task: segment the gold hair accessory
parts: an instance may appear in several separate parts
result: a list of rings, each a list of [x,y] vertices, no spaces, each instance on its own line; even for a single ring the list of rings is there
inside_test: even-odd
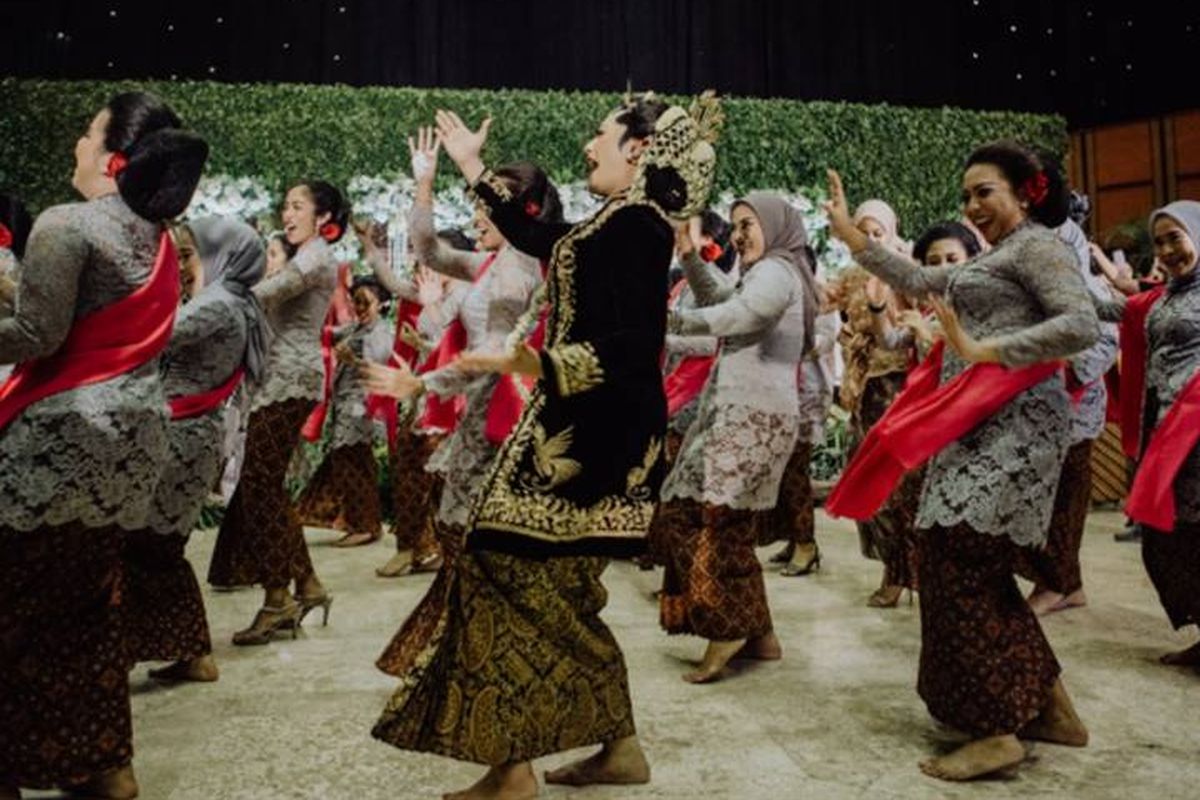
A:
[[[652,202],[665,216],[679,220],[688,219],[706,208],[715,173],[716,153],[713,145],[719,136],[724,119],[719,100],[711,90],[705,92],[692,103],[690,113],[679,106],[671,106],[658,118],[650,144],[641,157],[630,193],[630,200]],[[664,208],[646,193],[648,181],[659,180],[661,175],[666,184],[674,183],[679,200],[678,208]],[[643,97],[653,97],[648,91]]]

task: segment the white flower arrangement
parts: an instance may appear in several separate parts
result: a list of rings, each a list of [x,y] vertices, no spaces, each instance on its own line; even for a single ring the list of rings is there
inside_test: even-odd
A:
[[[184,218],[193,219],[208,216],[234,217],[255,224],[263,231],[273,228],[277,199],[259,177],[217,174],[203,177]],[[347,184],[346,193],[355,217],[386,223],[392,231],[405,231],[416,185],[408,175],[355,176]],[[806,229],[824,276],[828,277],[851,263],[849,249],[829,235],[827,218],[821,207],[826,195],[821,188],[806,187],[795,190],[779,190],[786,200],[803,214]],[[457,186],[437,192],[434,207],[435,229],[470,228],[475,207],[462,188]],[[558,185],[565,220],[577,221],[587,218],[600,207],[600,201],[588,189],[584,181]],[[363,258],[360,245],[351,231],[332,248],[340,261],[358,262]],[[716,197],[712,208],[727,218],[736,196],[729,190]]]

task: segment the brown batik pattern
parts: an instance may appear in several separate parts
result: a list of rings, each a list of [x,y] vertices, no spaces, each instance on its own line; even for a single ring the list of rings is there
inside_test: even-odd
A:
[[[132,730],[128,681],[129,658],[125,650],[121,620],[123,535],[119,528],[89,528],[76,524],[23,532],[0,528],[0,681],[0,785],[47,788],[88,780],[129,763],[132,757]]]
[[[403,677],[412,667],[412,655],[433,638],[435,629],[444,619],[449,600],[449,591],[453,584],[454,565],[461,556],[465,539],[465,530],[460,527],[431,522],[431,544],[442,555],[444,560],[435,577],[434,583],[376,661],[376,666],[382,671],[396,677]]]
[[[869,519],[856,523],[862,552],[866,558],[883,562],[889,585],[915,589],[917,585],[917,556],[915,524],[924,477],[924,468],[906,473],[879,511]],[[893,372],[867,379],[857,413],[850,420],[848,457],[851,457],[868,432],[882,417],[903,388],[907,373]]]
[[[616,641],[599,616],[608,598],[600,579],[608,560],[596,557],[568,557],[533,560],[492,552],[464,553],[451,571],[445,569],[404,627],[402,683],[373,729],[373,736],[402,749],[427,752],[491,766],[528,760],[588,745],[611,742],[635,734],[625,662]]]
[[[124,549],[125,588],[121,609],[125,627],[126,647],[132,663],[144,661],[171,661],[193,659],[211,653],[211,642],[201,590],[192,566],[185,556],[187,537],[159,534],[149,530],[126,533]]]
[[[922,643],[917,688],[933,717],[976,738],[1015,733],[1039,715],[1050,700],[1052,688],[1061,671],[1053,652],[1012,574],[1016,545],[1007,537],[980,533],[963,524],[948,528],[936,527],[920,532],[920,566]]]
[[[435,520],[441,493],[442,475],[425,471],[425,464],[444,438],[442,435],[427,435],[419,433],[411,427],[401,428],[392,462],[391,481],[393,504],[393,530],[398,551],[412,549],[414,560],[425,560],[437,553],[438,546],[435,531]]]
[[[759,526],[758,545],[767,545],[777,541],[789,542],[795,545],[815,543],[815,526],[814,495],[810,472],[812,442],[802,438],[797,440],[782,477],[777,502],[773,509],[757,516]]]
[[[327,455],[296,503],[296,513],[302,524],[332,529],[339,520],[345,533],[378,536],[382,531],[382,513],[375,456],[369,443],[360,443],[332,449]]]
[[[1035,583],[1038,588],[1069,595],[1082,588],[1080,552],[1091,496],[1092,483],[1091,460],[1093,440],[1085,440],[1074,445],[1067,451],[1056,493],[1046,545],[1043,549],[1023,548],[1019,551],[1015,562],[1017,574]]]
[[[208,582],[217,586],[240,586],[258,584],[270,588],[287,586],[292,580],[301,581],[314,572],[302,529],[285,486],[285,476],[303,424],[316,403],[305,399],[290,399],[264,407],[253,413],[248,422],[243,470],[237,487],[224,516],[209,568]]]
[[[683,506],[668,511],[668,529],[673,538],[669,547],[660,604],[660,622],[669,634],[692,634],[714,641],[727,641],[764,635],[773,630],[761,565],[755,552],[757,533],[756,512],[698,503],[687,500],[672,500],[667,505]]]
[[[1146,569],[1172,625],[1177,629],[1190,625],[1200,625],[1200,523],[1179,523],[1172,532],[1164,532],[1153,529],[1146,529],[1142,538],[1142,557]]]

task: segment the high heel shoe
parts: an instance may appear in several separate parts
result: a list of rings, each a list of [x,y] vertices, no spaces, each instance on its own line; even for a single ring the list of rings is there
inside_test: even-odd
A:
[[[309,613],[318,607],[322,609],[322,627],[327,627],[330,610],[334,597],[326,591],[317,596],[307,597],[300,595],[294,596],[299,608],[299,614],[295,624],[299,628]]]
[[[821,560],[821,553],[818,546],[816,547],[812,556],[806,564],[800,565],[790,560],[781,571],[781,575],[789,577],[805,576],[820,570]]]
[[[264,606],[259,609],[250,627],[234,634],[231,642],[238,646],[253,646],[269,644],[276,632],[290,629],[294,640],[297,635],[297,629],[302,618],[302,608],[300,604],[294,603],[280,607]]]

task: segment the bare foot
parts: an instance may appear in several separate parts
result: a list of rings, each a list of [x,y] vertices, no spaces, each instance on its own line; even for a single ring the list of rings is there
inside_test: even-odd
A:
[[[732,658],[737,659],[758,660],[767,661],[780,660],[783,655],[781,644],[777,636],[773,631],[762,636],[751,638],[746,643]]]
[[[1032,611],[1039,616],[1043,616],[1056,610],[1060,603],[1065,600],[1065,596],[1060,593],[1048,590],[1034,590],[1026,600]]]
[[[1184,650],[1164,655],[1160,658],[1160,663],[1171,666],[1190,666],[1195,667],[1200,666],[1200,643],[1198,643]]]
[[[379,540],[382,534],[374,533],[359,532],[357,533],[348,533],[333,543],[333,547],[344,548],[351,548],[371,544]]]
[[[1017,765],[1025,758],[1025,750],[1015,735],[1010,734],[971,741],[947,755],[920,762],[920,768],[926,775],[948,781],[966,781]]]
[[[475,784],[468,789],[443,795],[443,800],[528,800],[538,796],[538,784],[530,762],[523,762],[516,764],[493,767]]]
[[[746,639],[726,641],[710,641],[702,661],[696,670],[687,673],[682,677],[685,681],[695,684],[701,684],[715,681],[728,663],[747,643]]]
[[[104,774],[88,782],[67,788],[66,792],[69,797],[90,798],[97,800],[132,800],[138,796],[139,789],[131,764]]]
[[[1050,701],[1039,717],[1031,722],[1018,733],[1021,738],[1034,739],[1067,746],[1082,747],[1087,745],[1089,738],[1088,731],[1077,714],[1060,678],[1054,685]]]
[[[216,682],[220,676],[216,663],[211,655],[205,655],[198,658],[178,661],[166,667],[149,670],[149,676],[153,679],[167,683],[182,682]]]
[[[644,784],[650,782],[650,767],[636,736],[629,736],[604,745],[599,752],[588,758],[545,773],[546,783],[574,786],[585,786],[598,784],[621,785]]]

